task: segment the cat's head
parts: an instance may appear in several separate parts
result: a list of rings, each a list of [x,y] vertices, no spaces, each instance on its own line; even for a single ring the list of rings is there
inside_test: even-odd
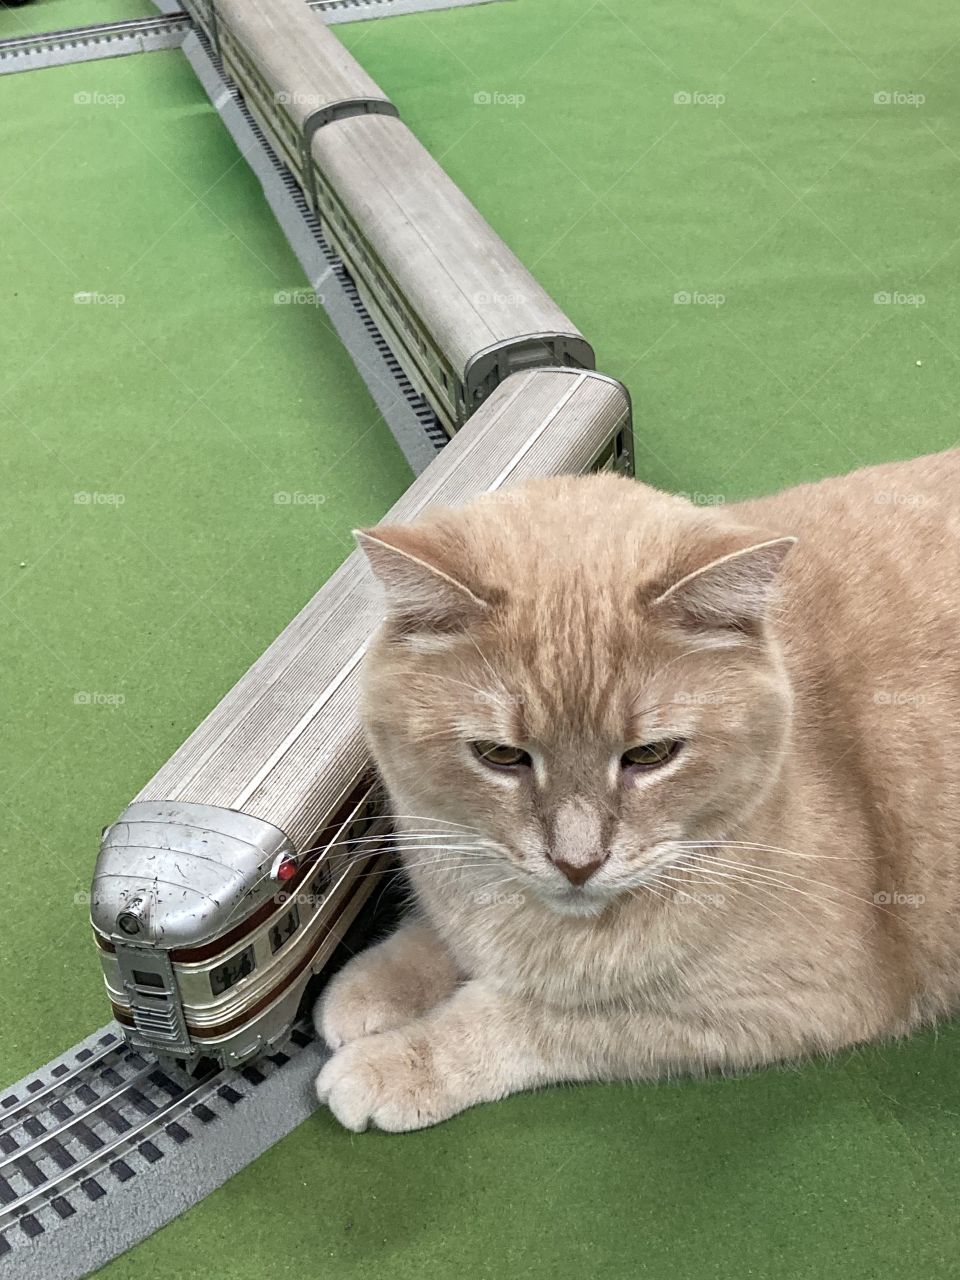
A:
[[[364,718],[371,747],[404,827],[460,832],[464,851],[454,859],[501,885],[516,881],[563,914],[595,915],[618,896],[665,877],[691,856],[681,842],[716,840],[759,804],[776,778],[789,726],[790,690],[769,624],[780,567],[794,540],[739,526],[730,517],[612,475],[538,480],[510,493],[485,496],[458,510],[436,510],[412,525],[380,526],[356,535],[386,596],[387,617],[366,658]]]

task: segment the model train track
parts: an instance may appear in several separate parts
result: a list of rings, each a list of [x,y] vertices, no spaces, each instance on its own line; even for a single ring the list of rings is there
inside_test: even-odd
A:
[[[193,25],[186,13],[178,12],[152,17],[87,26],[74,29],[26,35],[0,40],[0,74],[81,61],[85,61],[178,47]]]
[[[66,1223],[85,1206],[98,1201],[187,1144],[314,1041],[313,1028],[305,1021],[297,1024],[279,1048],[241,1071],[213,1069],[194,1078],[170,1069],[127,1046],[116,1031],[107,1029],[92,1043],[76,1049],[35,1079],[0,1100],[0,1258],[13,1254]]]
[[[149,17],[0,39],[0,74],[175,48],[179,46],[193,27],[189,16],[180,9]],[[488,3],[492,0],[305,0],[309,8],[321,13],[328,24],[358,21],[402,14]]]
[[[308,1017],[301,1017],[267,1055],[240,1069],[216,1069],[191,1077],[128,1045],[113,1022],[0,1095],[0,1274],[7,1280],[78,1280],[188,1209],[302,1123],[318,1107],[312,1081],[327,1055]],[[375,919],[396,923],[403,895],[392,879],[363,905],[330,964],[332,972],[364,942]]]

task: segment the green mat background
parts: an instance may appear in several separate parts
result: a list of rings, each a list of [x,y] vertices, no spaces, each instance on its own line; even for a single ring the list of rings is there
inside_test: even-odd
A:
[[[956,441],[958,168],[954,10],[939,0],[917,5],[741,1],[711,10],[690,1],[523,0],[338,28],[338,34],[393,97],[412,128],[596,345],[599,367],[629,383],[636,405],[638,469],[643,478],[708,499],[733,498],[872,461],[940,449]],[[749,1277],[953,1277],[960,1271],[957,1026],[907,1042],[739,1080],[556,1089],[480,1108],[423,1134],[350,1136],[321,1112],[217,1193],[101,1274],[113,1280],[174,1275],[400,1277],[595,1275],[703,1280]],[[324,535],[210,495],[228,487],[250,498],[275,482],[218,427],[185,431],[121,510],[76,511],[55,494],[110,486],[114,457],[149,441],[153,396],[168,419],[184,393],[148,374],[121,386],[120,334],[102,332],[100,400],[77,384],[77,356],[56,355],[13,395],[50,449],[27,443],[17,418],[2,425],[23,475],[11,498],[18,532],[9,572],[65,530],[31,596],[9,596],[25,614],[9,706],[11,759],[32,765],[14,798],[11,852],[22,876],[48,858],[41,903],[52,919],[50,947],[71,1002],[44,971],[4,1011],[20,1035],[17,1063],[39,1062],[102,1019],[82,925],[55,894],[87,885],[92,832],[164,758],[337,559],[336,538],[403,485],[403,466],[380,431],[339,460],[342,411],[368,407],[343,357],[315,324],[263,301],[293,272],[245,175],[238,169],[216,190],[284,279],[280,283],[198,213],[178,230],[164,269],[180,286],[206,272],[224,282],[221,298],[180,304],[174,285],[138,318],[151,343],[170,341],[176,316],[219,315],[223,327],[168,352],[195,380],[221,371],[236,308],[261,356],[234,368],[212,393],[215,407],[280,468],[290,489],[331,467],[343,496],[343,520]],[[43,166],[4,200],[45,235],[63,235],[97,267],[66,288],[107,288],[149,217],[173,220],[180,188],[131,146],[137,177],[117,199],[90,194],[83,164],[115,179],[125,162],[106,133],[61,152],[62,173]],[[139,128],[195,188],[215,179],[230,147],[176,55],[149,55],[128,82],[148,81]],[[137,659],[135,687],[152,675],[142,742],[120,728],[121,708],[78,722],[56,701],[78,686],[44,650],[45,625],[105,690]],[[175,569],[150,589],[152,558],[132,537],[94,539],[75,516],[127,519],[142,506]],[[267,421],[248,402],[304,378],[310,378],[311,413]],[[0,90],[37,115],[37,136],[71,117],[46,99],[37,75]],[[64,322],[48,300],[15,361],[25,366],[43,328]],[[193,606],[181,633],[150,638],[160,594],[170,621]],[[211,621],[195,593],[207,589],[242,641]],[[277,341],[263,332],[278,310],[297,334]],[[235,562],[245,538],[268,544],[253,565]],[[113,83],[112,73],[79,69],[77,86]],[[18,131],[14,144],[26,164],[42,147]],[[675,94],[724,95],[723,105],[674,102]],[[84,208],[58,207],[64,174]],[[874,102],[875,94],[925,96],[923,104]],[[724,296],[723,304],[673,301],[682,293]],[[76,470],[53,480],[52,449]],[[81,566],[96,584],[99,600],[76,585]],[[526,101],[475,103],[478,92]],[[25,945],[36,925],[12,921]],[[875,302],[878,292],[925,301]]]
[[[338,28],[338,35],[395,99],[408,124],[596,346],[598,367],[628,383],[637,399],[638,474],[664,487],[736,498],[877,460],[941,449],[957,439],[956,382],[960,335],[956,207],[959,158],[956,10],[943,0],[915,4],[749,0],[713,7],[686,0],[519,0],[513,3]],[[874,104],[876,93],[925,94],[922,107]],[[925,295],[924,306],[874,304],[877,292]],[[725,296],[723,306],[673,304],[679,292]],[[674,104],[677,93],[726,96],[723,106]],[[474,104],[482,92],[526,97],[521,106]]]
[[[37,0],[37,2],[20,7],[0,9],[0,38],[11,38],[32,33],[57,31],[95,24],[99,25],[127,19],[156,16],[158,8],[148,0]]]

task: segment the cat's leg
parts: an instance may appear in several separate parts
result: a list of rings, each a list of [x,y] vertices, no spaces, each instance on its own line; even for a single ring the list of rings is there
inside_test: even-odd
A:
[[[866,1039],[874,1030],[865,1022],[854,1031],[855,1011],[839,1002],[834,1010],[819,1009],[815,1024],[773,1018],[759,1005],[755,1017],[739,1017],[724,1035],[704,1019],[672,1020],[634,1012],[564,1012],[506,996],[478,980],[465,982],[444,1004],[399,1029],[358,1040],[335,1053],[317,1077],[317,1094],[344,1126],[357,1132],[372,1124],[387,1131],[406,1131],[432,1125],[478,1103],[495,1100],[527,1088],[564,1081],[648,1079],[677,1074],[700,1073],[721,1067],[740,1069]]]
[[[423,920],[411,920],[401,925],[391,936],[353,957],[329,983],[315,1005],[314,1022],[329,1048],[336,1049],[360,1038],[399,1027],[425,1013],[453,992],[459,980],[453,958],[433,929]]]
[[[625,1028],[612,1026],[614,1019],[546,1009],[508,997],[477,980],[464,983],[449,999],[426,1015],[395,1030],[354,1041],[333,1055],[316,1079],[317,1094],[344,1126],[359,1132],[371,1125],[394,1133],[430,1126],[480,1102],[496,1100],[514,1092],[542,1084],[640,1074],[626,1061],[634,1056],[630,1051],[615,1055],[623,1060],[605,1064],[613,1040],[623,1036]],[[630,1040],[635,1043],[653,1030],[634,1018]]]

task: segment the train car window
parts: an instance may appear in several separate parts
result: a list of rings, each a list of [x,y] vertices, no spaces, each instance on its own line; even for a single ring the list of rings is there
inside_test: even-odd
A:
[[[309,890],[311,904],[317,906],[321,904],[332,883],[333,877],[330,865],[325,861],[321,864],[320,869]]]
[[[221,994],[254,971],[256,964],[253,944],[249,946],[211,971],[210,976],[211,991],[215,995]]]
[[[278,923],[270,929],[269,934],[271,953],[275,954],[296,931],[299,927],[300,922],[298,909],[295,903]]]

